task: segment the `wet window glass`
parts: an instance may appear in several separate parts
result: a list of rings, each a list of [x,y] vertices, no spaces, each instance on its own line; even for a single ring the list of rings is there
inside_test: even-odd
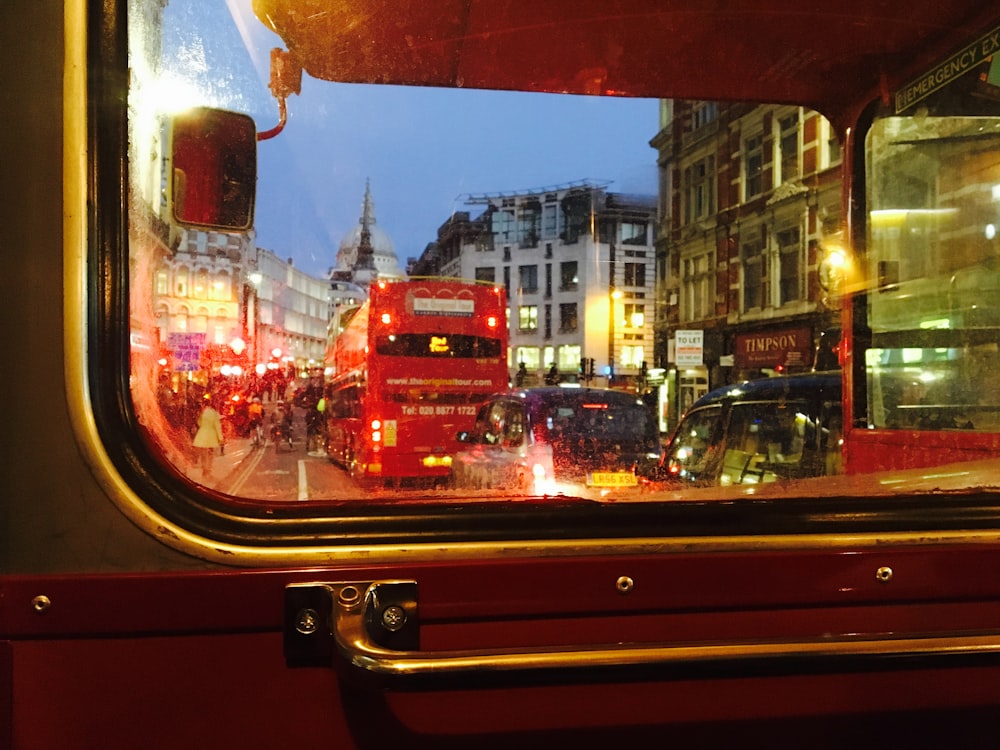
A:
[[[944,465],[993,459],[1000,434],[1000,63],[987,59],[974,72],[906,106],[875,103],[870,127],[857,135],[858,155],[844,154],[832,121],[805,106],[429,88],[332,80],[323,40],[292,24],[279,28],[250,2],[132,1],[129,6],[129,383],[134,415],[155,456],[191,489],[244,502],[392,503],[402,497],[456,503],[469,488],[503,502],[513,495],[652,502],[709,485],[727,500],[752,487],[796,497],[817,476],[831,495],[845,479],[873,475],[872,492]],[[811,380],[772,397],[719,400],[745,383],[782,382],[822,371],[837,380],[837,391]],[[855,203],[844,208],[844,173],[857,164]],[[996,484],[990,467],[957,482],[972,488]]]

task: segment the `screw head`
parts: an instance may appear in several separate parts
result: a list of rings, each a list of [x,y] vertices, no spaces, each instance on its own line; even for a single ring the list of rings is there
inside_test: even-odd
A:
[[[404,626],[407,618],[405,611],[401,606],[395,605],[390,605],[383,610],[381,618],[383,627],[390,632],[397,632]]]
[[[296,631],[304,635],[310,635],[316,632],[318,628],[318,623],[319,619],[318,614],[314,609],[307,608],[299,611],[296,618]]]

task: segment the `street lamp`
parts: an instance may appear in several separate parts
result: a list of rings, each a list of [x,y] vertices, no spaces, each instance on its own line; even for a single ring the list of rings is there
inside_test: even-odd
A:
[[[608,386],[610,387],[614,374],[616,355],[616,318],[615,309],[617,301],[623,297],[623,293],[615,287],[612,280],[609,298],[609,332],[608,355]]]

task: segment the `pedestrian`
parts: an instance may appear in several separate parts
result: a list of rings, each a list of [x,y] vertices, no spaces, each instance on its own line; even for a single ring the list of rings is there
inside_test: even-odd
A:
[[[555,363],[551,363],[550,368],[545,377],[545,383],[548,385],[557,385],[560,381],[560,377],[558,369]]]
[[[520,362],[517,372],[515,376],[515,383],[517,387],[522,387],[524,383],[527,374],[526,365],[524,362]]]
[[[212,405],[210,395],[205,393],[203,407],[197,419],[198,428],[193,441],[193,445],[197,451],[203,479],[208,479],[212,477],[212,469],[215,453],[223,448],[224,442],[221,416]]]
[[[255,395],[248,407],[248,411],[249,427],[252,443],[255,446],[262,444],[263,432],[263,409],[260,398]]]

